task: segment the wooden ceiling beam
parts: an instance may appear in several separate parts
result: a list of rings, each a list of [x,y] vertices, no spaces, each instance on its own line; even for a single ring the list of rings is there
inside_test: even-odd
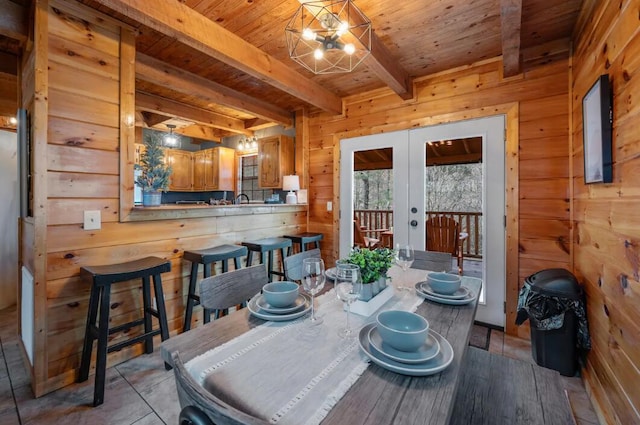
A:
[[[21,45],[27,40],[28,31],[27,20],[27,12],[26,8],[18,4],[8,0],[0,0],[0,10],[2,11],[0,14],[0,36],[4,36],[19,41]]]
[[[289,94],[323,110],[338,114],[342,112],[342,101],[340,97],[318,84],[294,71],[291,67],[273,57],[199,13],[179,1],[163,2],[151,2],[147,0],[96,0],[98,3],[154,29],[159,32],[248,74]]]
[[[185,136],[209,141],[220,142],[221,140],[221,131],[215,128],[197,124],[193,125],[174,130],[174,133],[180,134]]]
[[[522,9],[522,0],[500,0],[501,31],[502,47],[503,77],[510,77],[521,73],[521,51],[520,47],[521,41]]]
[[[147,111],[141,111],[143,120],[147,127],[152,127],[163,122],[167,121],[173,117],[162,114],[158,114],[153,112]]]
[[[213,112],[198,108],[159,96],[149,94],[141,91],[136,91],[136,109],[139,110],[169,117],[174,117],[193,122],[210,127],[224,130],[235,133],[247,135],[253,135],[252,131],[246,129],[244,121]]]
[[[255,118],[253,119],[245,120],[245,128],[248,130],[254,131],[271,127],[275,125],[277,125],[270,121],[265,120],[260,118]]]
[[[188,95],[199,98],[210,103],[222,105],[290,127],[292,126],[292,114],[285,110],[222,85],[183,70],[151,57],[138,53],[136,57],[136,78],[154,84]],[[241,127],[235,126],[228,128],[231,132],[234,128],[238,132],[245,131],[243,123]]]
[[[409,75],[384,45],[373,31],[371,34],[371,53],[364,59],[363,63],[368,67],[390,88],[403,99],[407,100],[413,98],[413,82]]]

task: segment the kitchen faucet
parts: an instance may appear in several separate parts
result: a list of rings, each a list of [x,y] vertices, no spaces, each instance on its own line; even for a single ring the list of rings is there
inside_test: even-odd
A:
[[[250,203],[250,200],[247,194],[241,193],[235,199],[234,204],[240,204],[242,203],[241,200],[244,196],[245,199],[246,197],[247,203]]]

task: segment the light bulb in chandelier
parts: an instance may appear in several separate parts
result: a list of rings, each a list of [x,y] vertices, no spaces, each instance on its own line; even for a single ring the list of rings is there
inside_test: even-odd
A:
[[[351,55],[355,53],[355,48],[354,44],[350,43],[346,43],[348,44],[345,44],[343,49],[346,54]]]
[[[344,22],[344,21],[338,25],[338,29],[336,32],[337,37],[341,37],[343,35],[348,31],[349,27],[349,26],[348,22]]]
[[[323,58],[324,57],[324,53],[322,49],[318,48],[314,50],[314,58],[317,60],[319,60]]]
[[[310,41],[315,39],[315,34],[311,29],[307,28],[306,27],[303,31],[302,36],[304,40]]]

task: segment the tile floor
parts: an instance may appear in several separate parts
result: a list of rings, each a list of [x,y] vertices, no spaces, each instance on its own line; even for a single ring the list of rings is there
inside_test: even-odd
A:
[[[0,310],[0,425],[26,424],[40,424],[124,424],[128,425],[177,424],[179,408],[172,371],[166,371],[157,349],[154,354],[141,356],[108,369],[104,404],[95,408],[91,407],[93,396],[93,376],[86,382],[69,386],[35,399],[29,384],[30,378],[23,363],[15,331],[16,323],[16,308]],[[594,425],[598,422],[579,378],[563,378],[578,425]],[[505,335],[492,329],[489,347],[491,352],[531,362],[530,348],[528,342]]]

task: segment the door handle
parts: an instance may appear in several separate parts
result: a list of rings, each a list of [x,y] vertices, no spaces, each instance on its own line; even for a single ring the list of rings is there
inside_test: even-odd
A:
[[[417,227],[418,223],[417,220],[411,220],[410,225],[413,227]]]

